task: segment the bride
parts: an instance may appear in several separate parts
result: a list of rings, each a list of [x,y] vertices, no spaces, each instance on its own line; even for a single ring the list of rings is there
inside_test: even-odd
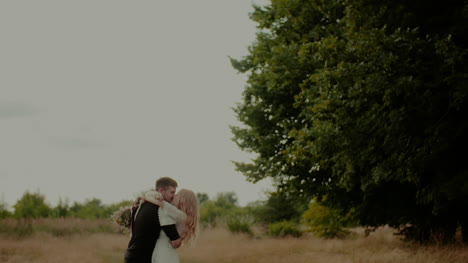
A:
[[[150,202],[159,206],[158,211],[161,226],[176,224],[176,228],[180,235],[183,243],[189,243],[193,241],[197,235],[198,229],[198,200],[194,192],[186,189],[181,189],[176,195],[172,203],[163,200],[161,196],[151,196],[145,195],[144,200]],[[172,246],[171,241],[165,233],[161,231],[152,254],[152,263],[178,263],[179,261],[177,250]]]

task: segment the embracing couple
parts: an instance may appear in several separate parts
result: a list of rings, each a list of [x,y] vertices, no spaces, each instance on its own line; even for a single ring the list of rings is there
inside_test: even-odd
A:
[[[150,192],[141,197],[136,200],[132,208],[131,231],[131,237],[125,255],[125,263],[178,263],[179,259],[176,248],[178,248],[184,243],[193,241],[197,233],[198,225],[198,201],[196,195],[192,191],[185,189],[181,189],[176,195],[176,191],[178,186],[176,181],[168,177],[162,177],[156,181],[156,192]]]

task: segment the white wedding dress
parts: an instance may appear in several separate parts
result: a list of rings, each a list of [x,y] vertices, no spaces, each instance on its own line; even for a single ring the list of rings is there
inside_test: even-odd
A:
[[[162,229],[160,235],[156,243],[152,256],[152,263],[179,263],[179,259],[178,254],[176,249],[171,246],[171,241]],[[185,213],[178,209],[174,206],[168,202],[164,201],[164,207],[159,207],[158,212],[161,226],[176,224],[176,227],[179,234],[183,233],[186,216]]]

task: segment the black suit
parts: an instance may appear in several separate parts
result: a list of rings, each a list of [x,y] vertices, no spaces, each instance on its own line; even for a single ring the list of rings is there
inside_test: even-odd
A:
[[[151,263],[152,253],[161,230],[164,230],[167,236],[172,240],[180,239],[180,237],[174,225],[165,226],[161,227],[158,214],[158,206],[148,202],[144,202],[141,206],[136,216],[133,216],[131,225],[132,235],[128,245],[128,248],[125,254],[125,263]],[[137,208],[133,208],[132,215],[135,215]]]

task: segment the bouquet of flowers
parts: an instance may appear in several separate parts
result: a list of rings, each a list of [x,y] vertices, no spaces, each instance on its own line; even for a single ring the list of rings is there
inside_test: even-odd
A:
[[[113,223],[115,223],[119,232],[123,232],[128,231],[130,230],[130,226],[131,220],[132,215],[131,214],[132,206],[125,206],[127,207],[122,207],[116,211],[111,215],[111,219]]]

